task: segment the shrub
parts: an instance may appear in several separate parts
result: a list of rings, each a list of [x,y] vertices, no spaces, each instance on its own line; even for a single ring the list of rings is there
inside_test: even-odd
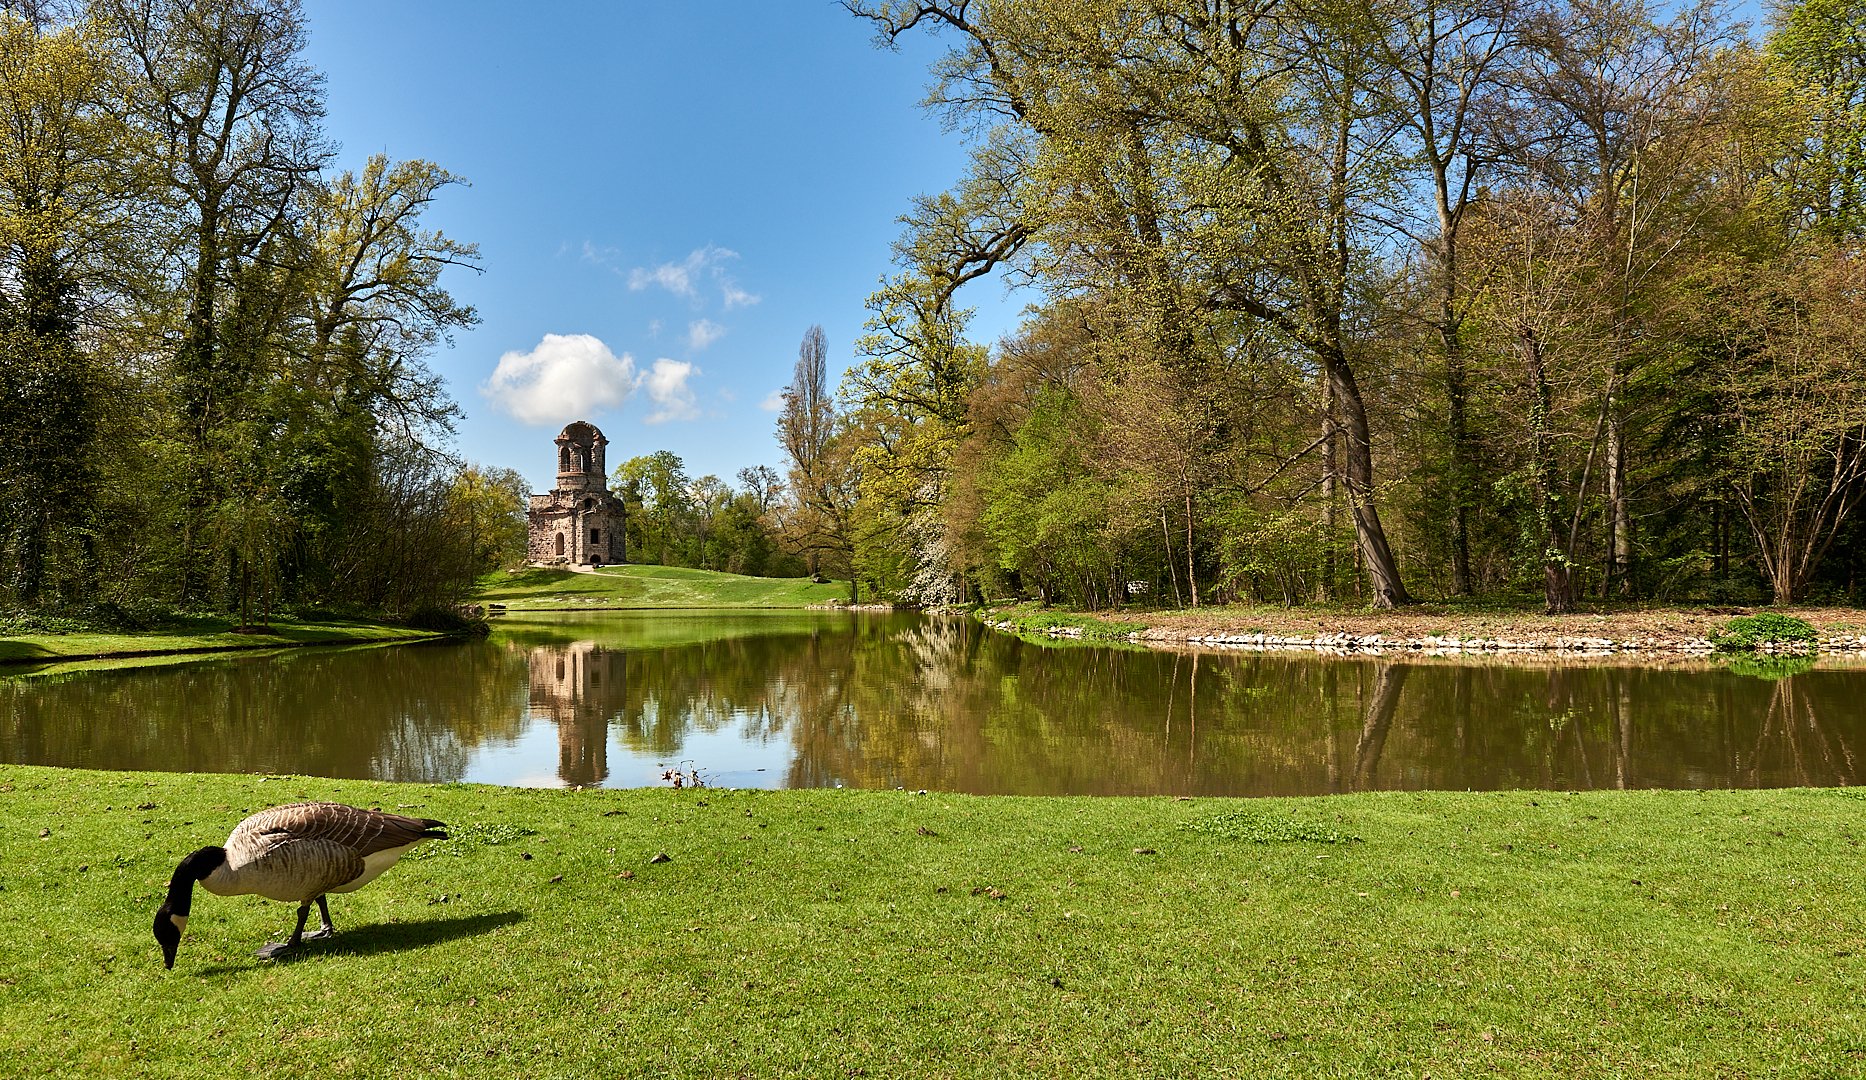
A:
[[[487,636],[491,629],[484,618],[468,614],[456,608],[430,605],[416,609],[403,620],[405,624],[413,628],[463,636]]]
[[[126,601],[102,600],[83,610],[83,617],[97,629],[138,632],[173,623],[176,618],[175,612],[165,604],[155,600],[145,598]]]
[[[175,622],[175,613],[160,602],[149,600],[118,601],[103,600],[82,607],[60,611],[32,610],[16,610],[0,611],[0,634],[116,632],[136,632]]]
[[[1719,651],[1732,652],[1753,651],[1765,643],[1811,645],[1818,640],[1818,633],[1812,625],[1802,619],[1776,613],[1765,612],[1731,619],[1720,633],[1710,639]]]
[[[55,634],[80,633],[91,629],[88,623],[78,618],[31,610],[8,610],[0,613],[0,636],[36,634]]]

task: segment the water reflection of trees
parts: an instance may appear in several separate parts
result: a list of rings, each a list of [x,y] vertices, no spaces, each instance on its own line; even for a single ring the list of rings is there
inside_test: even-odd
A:
[[[1747,786],[1853,783],[1863,720],[1849,702],[1862,676],[1855,672],[1815,670],[1771,683],[1718,671],[1625,667],[1481,666],[1380,659],[1170,654],[1040,647],[959,622],[928,621],[887,641],[851,638],[847,680],[813,683],[810,671],[798,671],[791,783],[921,787],[1000,792],[1291,794],[1376,789],[1447,789]]]
[[[1820,668],[1772,681],[1719,671],[1624,667],[1474,665],[1397,659],[1165,653],[1037,646],[957,619],[811,617],[639,618],[528,625],[491,643],[221,660],[170,668],[0,681],[0,759],[98,768],[269,771],[424,780],[459,779],[481,746],[514,743],[529,723],[555,725],[558,779],[570,785],[609,781],[612,752],[671,763],[689,754],[694,736],[714,732],[786,749],[785,783],[1031,793],[1303,794],[1360,790],[1827,785],[1855,783],[1866,714],[1853,703],[1865,673]]]
[[[522,726],[522,672],[503,651],[479,643],[362,650],[303,650],[275,656],[236,656],[158,668],[87,672],[0,681],[0,760],[103,769],[304,773],[323,776],[438,781],[460,779],[474,748],[489,741],[514,739]]]
[[[568,783],[602,782],[601,737],[610,732],[632,753],[673,760],[693,733],[730,729],[752,742],[787,737],[793,753],[785,781],[792,786],[910,787],[983,792],[1290,794],[1380,789],[1752,786],[1851,783],[1861,724],[1844,700],[1858,673],[1813,671],[1771,683],[1720,672],[1621,667],[1517,667],[1255,655],[1202,655],[1038,646],[958,620],[897,618],[823,624],[638,648],[589,642],[529,646],[532,710],[559,725],[561,779]]]

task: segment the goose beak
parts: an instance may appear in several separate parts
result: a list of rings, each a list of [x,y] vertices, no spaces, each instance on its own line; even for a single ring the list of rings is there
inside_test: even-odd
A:
[[[163,953],[165,968],[172,970],[187,918],[173,914],[168,903],[164,902],[154,917],[153,934]]]

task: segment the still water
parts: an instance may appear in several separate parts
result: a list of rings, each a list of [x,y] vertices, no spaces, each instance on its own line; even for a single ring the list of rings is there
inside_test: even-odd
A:
[[[504,617],[489,641],[229,656],[161,667],[0,676],[0,761],[100,769],[246,772],[540,786],[666,784],[671,770],[713,786],[919,788],[979,793],[1285,795],[1384,789],[1747,787],[1857,784],[1866,739],[1866,671],[1822,668],[1771,681],[1712,667],[1510,665],[1402,658],[1170,653],[1030,644],[958,619],[820,612],[658,612]]]

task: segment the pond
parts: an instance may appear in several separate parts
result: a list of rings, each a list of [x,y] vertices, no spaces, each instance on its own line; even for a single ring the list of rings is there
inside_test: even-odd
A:
[[[650,786],[681,782],[734,787],[865,787],[1027,794],[1301,795],[1366,790],[1855,785],[1866,740],[1866,670],[1822,667],[1772,680],[1711,666],[1467,662],[1419,658],[1163,652],[1029,643],[959,619],[829,612],[681,612],[506,616],[484,642],[223,655],[177,665],[0,676],[0,761],[98,769],[270,773],[537,786]]]

